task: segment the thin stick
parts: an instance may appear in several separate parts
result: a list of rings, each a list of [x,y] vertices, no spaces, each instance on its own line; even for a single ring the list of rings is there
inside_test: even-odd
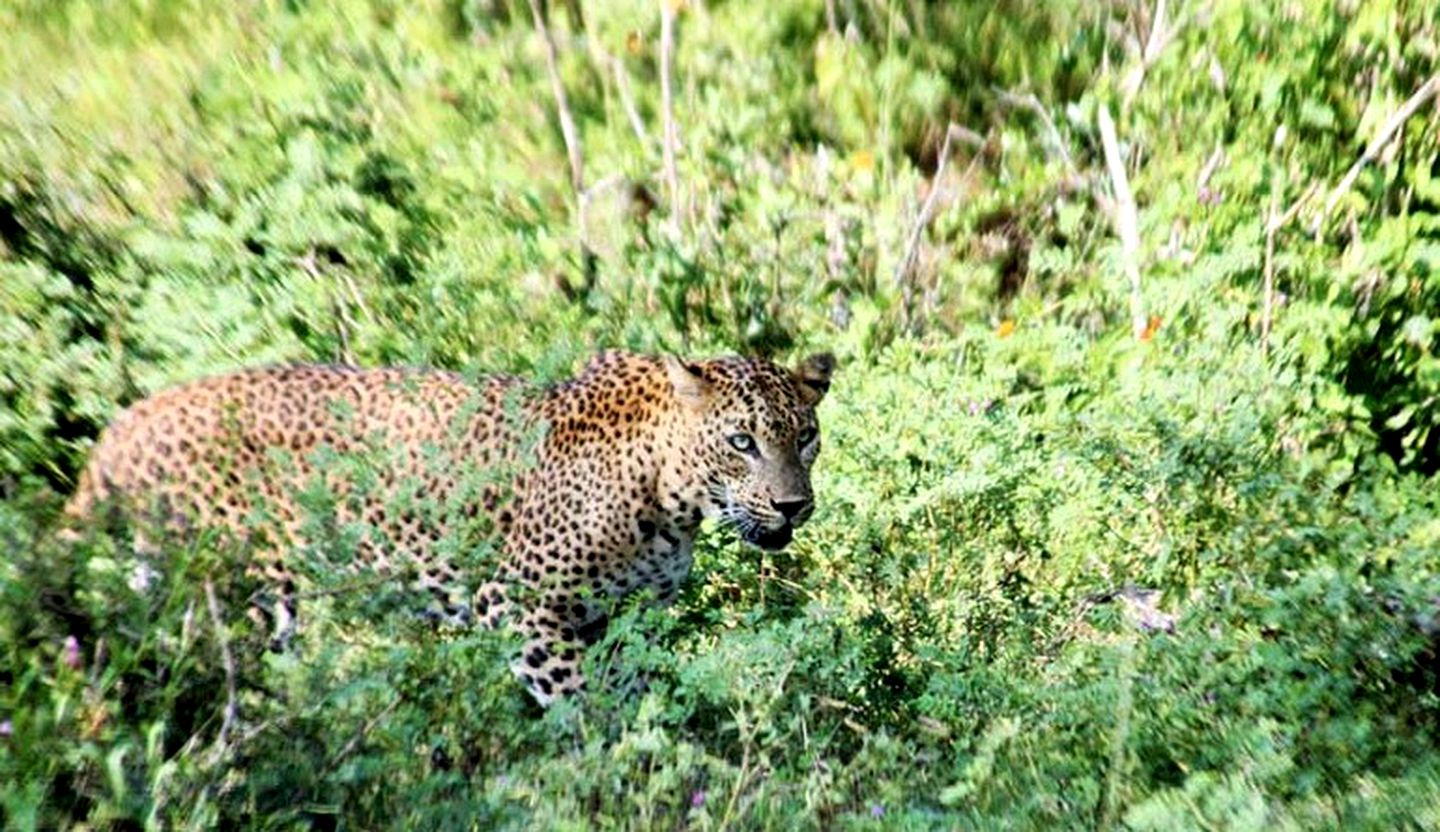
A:
[[[1210,180],[1223,162],[1225,157],[1223,148],[1217,141],[1217,145],[1197,176],[1196,185],[1196,191],[1199,192],[1207,188]]]
[[[1106,162],[1115,196],[1115,204],[1112,218],[1121,243],[1125,269],[1130,285],[1130,308],[1133,335],[1137,340],[1142,338],[1147,328],[1147,322],[1143,306],[1139,260],[1138,213],[1120,152],[1114,124],[1106,104],[1102,103],[1097,116]]]
[[[1031,111],[1041,120],[1045,127],[1053,145],[1068,169],[1072,172],[1076,171],[1076,166],[1049,112],[1033,93],[1017,93],[996,88],[997,93],[1002,104]]]
[[[1280,191],[1283,181],[1278,164],[1271,178],[1270,201],[1267,213],[1265,253],[1263,280],[1263,293],[1261,327],[1261,342],[1262,358],[1268,358],[1268,346],[1273,310],[1274,258],[1277,230],[1276,215],[1279,211]]]
[[[973,145],[976,139],[983,145],[983,141],[976,133],[953,123],[948,124],[930,189],[911,230],[903,256],[896,268],[895,283],[902,291],[902,305],[907,319],[912,312],[913,292],[911,273],[918,255],[919,242],[933,216],[939,193],[942,189],[943,178],[951,153],[952,140],[959,139]]]
[[[397,696],[378,713],[366,722],[359,732],[352,736],[340,750],[325,763],[324,770],[329,771],[352,754],[375,727],[395,710],[402,700]]]
[[[1309,201],[1318,193],[1319,183],[1312,183],[1301,196],[1284,214],[1267,224],[1267,234],[1273,229],[1278,231],[1291,222]]]
[[[346,366],[356,366],[351,346],[350,331],[357,326],[351,314],[344,290],[348,288],[351,296],[364,313],[363,300],[348,277],[342,274],[336,281],[339,287],[333,287],[332,303],[337,335],[340,341],[339,362]],[[312,245],[303,257],[297,258],[296,262],[307,276],[318,283],[324,283],[323,276],[316,262],[316,251]]]
[[[753,729],[749,732],[744,732],[740,727],[740,721],[737,713],[736,725],[738,730],[743,732],[742,758],[736,783],[727,802],[725,812],[719,825],[720,829],[727,828],[730,820],[733,816],[738,804],[739,798],[750,778],[750,767],[751,745],[753,734]]]
[[[585,197],[583,153],[579,136],[558,67],[558,50],[544,17],[540,0],[529,0],[533,22],[541,36],[545,47],[546,64],[570,169],[570,182],[576,202],[576,217],[577,235],[580,246],[580,262],[582,274],[587,287],[594,282],[595,274],[595,258],[588,241],[587,202]],[[578,15],[578,7],[572,7],[572,14]]]
[[[207,578],[203,584],[209,614],[219,645],[222,662],[226,678],[226,701],[222,721],[212,752],[214,760],[218,760],[228,744],[229,735],[236,722],[238,715],[236,676],[235,664],[224,625],[219,605],[212,582]]]
[[[670,200],[670,222],[672,229],[678,229],[680,213],[680,201],[676,157],[678,138],[674,115],[672,81],[672,65],[674,49],[674,23],[677,0],[660,0],[661,16],[661,63],[660,67],[662,102],[663,136],[663,163]]]
[[[1440,75],[1434,75],[1427,81],[1395,112],[1388,119],[1374,138],[1369,142],[1361,156],[1352,166],[1342,180],[1331,193],[1322,210],[1315,219],[1311,231],[1317,234],[1340,200],[1350,190],[1361,171],[1368,164],[1376,160],[1403,124],[1422,106],[1440,92]]]
[[[533,21],[544,42],[547,69],[569,163],[573,192],[578,195],[584,188],[583,161],[580,141],[558,66],[558,50],[543,15],[540,0],[529,0]]]
[[[1142,52],[1142,59],[1149,64],[1161,52],[1168,41],[1171,34],[1165,31],[1166,0],[1157,0],[1152,21],[1151,32]]]
[[[1124,94],[1122,111],[1127,110],[1137,94],[1149,70],[1154,64],[1163,50],[1171,41],[1180,28],[1179,23],[1171,27],[1165,27],[1166,9],[1166,0],[1157,0],[1152,18],[1150,33],[1145,43],[1141,45],[1138,63],[1127,74],[1120,84]]]
[[[651,146],[651,140],[643,120],[640,115],[634,99],[629,79],[629,75],[621,59],[615,56],[608,56],[611,64],[622,106],[640,144],[648,150]]]

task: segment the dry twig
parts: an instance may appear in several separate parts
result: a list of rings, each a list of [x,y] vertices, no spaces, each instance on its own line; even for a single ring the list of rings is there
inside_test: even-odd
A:
[[[1196,182],[1196,192],[1200,193],[1206,190],[1212,177],[1219,169],[1225,158],[1223,147],[1217,142],[1216,147],[1198,174]]]
[[[588,241],[587,202],[585,195],[583,153],[578,133],[558,65],[558,50],[545,18],[540,0],[529,0],[533,22],[544,43],[547,70],[570,169],[570,181],[576,202],[576,215],[577,235],[580,246],[580,261],[583,277],[587,286],[593,283],[595,274],[595,258]],[[572,13],[578,19],[578,6],[572,6]]]
[[[1150,33],[1140,51],[1139,59],[1122,80],[1123,101],[1122,112],[1128,109],[1137,94],[1149,70],[1180,28],[1179,21],[1172,26],[1166,26],[1166,0],[1157,0],[1152,17]]]
[[[1076,172],[1076,166],[1057,127],[1048,110],[1033,93],[1019,93],[995,88],[1001,103],[1007,106],[1031,111],[1039,118],[1045,127],[1054,149],[1070,172]]]
[[[1130,309],[1133,335],[1137,340],[1143,337],[1147,327],[1147,320],[1144,312],[1139,261],[1138,213],[1120,152],[1114,124],[1106,104],[1102,103],[1099,108],[1098,123],[1108,170],[1115,198],[1112,219],[1122,246],[1123,263],[1130,285]]]
[[[621,106],[640,144],[648,151],[652,144],[644,121],[640,114],[633,95],[629,73],[622,58],[609,52],[593,37],[586,37],[586,44],[593,69],[601,76],[613,76]]]
[[[236,676],[236,668],[219,605],[212,582],[207,579],[203,584],[209,614],[219,647],[226,680],[226,700],[222,720],[212,752],[212,762],[218,761],[228,746],[230,733],[233,729],[238,717],[238,706]]]
[[[983,145],[984,141],[976,132],[949,122],[946,131],[929,191],[911,230],[904,253],[896,268],[895,281],[902,292],[902,306],[908,324],[913,312],[913,285],[912,274],[917,257],[920,239],[933,217],[939,194],[943,187],[943,178],[951,153],[952,142],[958,140],[974,146]]]
[[[378,713],[366,722],[364,726],[333,756],[325,763],[325,771],[331,771],[340,763],[353,754],[360,744],[374,729],[381,722],[393,712],[401,702],[401,699],[397,696]]]
[[[544,42],[547,69],[569,163],[571,182],[574,193],[578,196],[584,190],[583,160],[580,141],[558,66],[558,51],[553,37],[545,20],[540,0],[529,0],[533,21]]]
[[[1376,135],[1367,145],[1361,156],[1352,166],[1327,199],[1325,205],[1312,224],[1311,232],[1318,234],[1322,225],[1328,218],[1338,203],[1351,188],[1365,166],[1379,158],[1380,154],[1407,120],[1426,103],[1440,92],[1440,74],[1429,79],[1398,109],[1390,116]]]
[[[629,74],[620,58],[611,56],[610,60],[622,106],[640,144],[647,149],[651,147],[651,141],[645,125],[636,105],[630,85]]]
[[[332,298],[332,304],[337,336],[340,341],[340,351],[337,359],[342,365],[355,366],[355,361],[351,346],[350,332],[358,326],[352,314],[346,295],[348,290],[349,298],[362,313],[369,317],[363,298],[350,278],[342,272],[337,277]],[[297,258],[296,262],[307,276],[318,283],[323,283],[323,276],[317,264],[315,247],[311,246],[303,257]]]
[[[661,14],[661,63],[660,67],[663,129],[663,161],[670,203],[670,223],[673,230],[678,230],[680,214],[680,202],[676,155],[678,143],[678,136],[674,113],[672,82],[672,64],[674,53],[674,27],[677,3],[673,0],[660,0]]]

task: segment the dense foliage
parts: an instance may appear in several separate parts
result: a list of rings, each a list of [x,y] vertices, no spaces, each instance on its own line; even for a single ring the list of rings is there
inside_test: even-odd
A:
[[[209,826],[404,828],[1440,828],[1440,576],[1440,134],[1435,97],[1393,119],[1436,73],[1440,28],[1431,2],[901,2],[894,0],[542,3],[578,156],[572,166],[533,9],[515,0],[10,1],[0,23],[0,546],[0,817],[12,828]],[[836,351],[843,368],[821,414],[826,446],[816,472],[820,510],[787,553],[759,554],[723,534],[706,535],[692,580],[675,608],[623,614],[590,659],[598,690],[542,714],[509,678],[503,634],[439,629],[410,614],[397,587],[318,577],[294,648],[273,654],[243,610],[256,587],[219,540],[167,547],[148,590],[132,587],[133,545],[123,525],[61,540],[54,521],[93,437],[120,407],[167,384],[239,366],[294,360],[416,364],[561,377],[604,346],[688,353]],[[1140,246],[1118,236],[1127,206],[1107,165],[1101,112],[1114,116]]]

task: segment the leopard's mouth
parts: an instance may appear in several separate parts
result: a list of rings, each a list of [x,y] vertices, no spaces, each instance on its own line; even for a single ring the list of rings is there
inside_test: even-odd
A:
[[[794,534],[794,525],[787,523],[775,529],[766,529],[760,526],[742,536],[749,543],[767,551],[776,551],[782,549],[792,541]]]
[[[764,550],[773,551],[784,549],[793,539],[796,527],[810,516],[808,510],[800,517],[790,520],[779,517],[764,519],[736,502],[728,487],[717,486],[712,489],[713,507],[721,522],[733,528],[743,541]],[[767,526],[767,522],[773,522],[777,520],[780,524],[773,527]]]

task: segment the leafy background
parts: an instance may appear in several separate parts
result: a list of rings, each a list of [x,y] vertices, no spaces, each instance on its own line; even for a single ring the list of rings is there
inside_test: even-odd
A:
[[[1440,827],[1436,635],[1440,628],[1440,470],[1439,110],[1431,96],[1383,143],[1388,119],[1436,74],[1437,16],[1425,2],[903,2],[887,0],[541,3],[584,168],[573,177],[533,9],[517,0],[247,0],[11,0],[0,22],[0,541],[0,811],[11,828],[261,827],[1394,829]],[[133,547],[123,526],[61,544],[50,531],[91,442],[117,409],[167,384],[266,361],[402,363],[560,378],[606,346],[690,354],[837,352],[843,369],[821,413],[827,445],[816,473],[820,510],[787,553],[762,555],[712,533],[675,608],[623,615],[589,661],[617,682],[541,714],[507,677],[503,635],[436,630],[406,613],[394,586],[319,591],[294,650],[272,655],[243,609],[254,586],[217,541],[200,539],[159,555],[160,584],[142,593],[127,585]],[[1114,219],[1123,216],[1098,125],[1110,113],[1135,201],[1139,248],[1122,245]],[[672,74],[674,172],[667,171],[662,64]],[[1140,326],[1133,326],[1128,269],[1140,274]],[[1378,147],[1347,188],[1340,183],[1372,141]],[[664,52],[663,17],[673,16],[674,55]]]

